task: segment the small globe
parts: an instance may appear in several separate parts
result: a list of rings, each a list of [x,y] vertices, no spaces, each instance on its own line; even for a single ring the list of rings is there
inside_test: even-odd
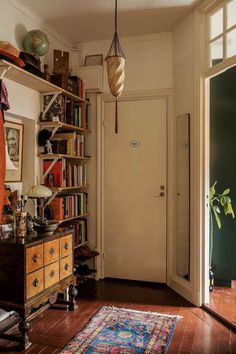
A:
[[[33,30],[28,32],[25,36],[23,40],[23,46],[25,51],[29,53],[33,54],[37,56],[41,56],[45,55],[48,51],[49,47],[49,42],[48,38],[46,34],[40,30]]]

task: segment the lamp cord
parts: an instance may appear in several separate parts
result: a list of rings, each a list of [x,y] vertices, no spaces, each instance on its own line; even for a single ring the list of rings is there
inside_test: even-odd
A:
[[[115,0],[115,32],[117,32],[117,0]]]

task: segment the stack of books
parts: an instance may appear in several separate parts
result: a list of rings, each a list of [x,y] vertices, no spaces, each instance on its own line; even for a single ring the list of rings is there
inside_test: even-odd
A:
[[[57,197],[52,201],[50,205],[53,213],[53,219],[56,220],[61,220],[59,221],[69,218],[71,218],[87,214],[87,201],[88,197],[87,193],[78,193],[71,195],[67,196],[63,196]]]
[[[85,164],[81,165],[73,161],[68,161],[63,158],[58,160],[52,168],[49,173],[44,180],[44,184],[49,187],[61,187],[59,188],[68,187],[82,187],[87,185],[87,167]],[[53,160],[43,160],[43,173],[45,173],[51,164]]]

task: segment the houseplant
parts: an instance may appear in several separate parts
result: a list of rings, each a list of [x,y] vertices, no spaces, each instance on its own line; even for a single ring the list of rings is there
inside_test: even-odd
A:
[[[224,190],[223,193],[217,193],[216,188],[217,181],[215,181],[215,182],[210,188],[209,202],[210,204],[210,252],[209,257],[210,281],[210,285],[209,290],[211,291],[213,290],[214,276],[212,270],[212,256],[214,237],[214,219],[219,229],[220,230],[222,226],[220,213],[221,215],[223,211],[224,215],[231,215],[233,219],[235,216],[230,196],[229,197],[230,192],[229,188]]]

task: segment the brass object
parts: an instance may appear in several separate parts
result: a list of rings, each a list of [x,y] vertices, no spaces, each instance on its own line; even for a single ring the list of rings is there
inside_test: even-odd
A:
[[[25,212],[21,212],[15,212],[14,217],[14,232],[16,237],[25,237],[26,235],[27,230],[26,225],[27,213]]]

